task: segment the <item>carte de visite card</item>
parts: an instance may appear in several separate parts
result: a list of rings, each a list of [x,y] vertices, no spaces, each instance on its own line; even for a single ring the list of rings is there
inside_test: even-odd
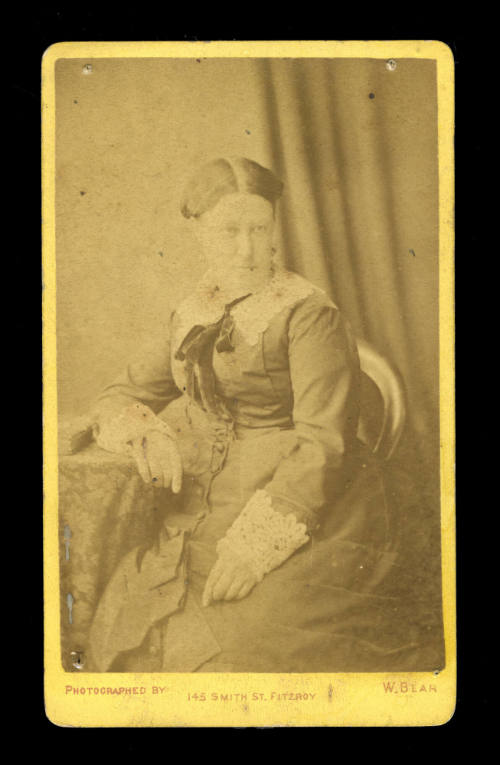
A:
[[[451,50],[440,41],[209,42],[55,43],[43,56],[43,238],[45,695],[47,716],[55,725],[78,727],[431,726],[445,724],[454,712],[456,688],[453,300],[454,65]]]

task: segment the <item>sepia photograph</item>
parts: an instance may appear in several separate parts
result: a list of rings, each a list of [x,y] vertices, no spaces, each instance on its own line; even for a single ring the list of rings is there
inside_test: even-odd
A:
[[[173,672],[195,680],[202,675],[348,673],[426,673],[418,684],[421,695],[433,696],[433,682],[451,662],[444,629],[440,401],[440,193],[437,55],[287,55],[217,54],[197,43],[196,54],[139,55],[87,55],[53,54],[53,154],[55,386],[57,461],[56,558],[51,581],[57,593],[57,640],[51,644],[70,699],[86,684],[107,686],[124,673],[152,673],[167,685]]]

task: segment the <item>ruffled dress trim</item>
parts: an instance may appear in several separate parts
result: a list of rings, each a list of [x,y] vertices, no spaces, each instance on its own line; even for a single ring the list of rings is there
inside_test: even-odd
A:
[[[131,442],[140,438],[144,438],[147,432],[156,431],[162,433],[171,439],[175,441],[175,434],[168,424],[163,420],[155,415],[149,407],[139,403],[134,403],[124,409],[115,417],[94,427],[94,437],[98,445],[106,451],[117,453],[125,453],[131,450]]]
[[[279,269],[261,291],[252,294],[230,309],[244,340],[250,345],[256,345],[260,335],[265,332],[274,316],[284,309],[294,305],[315,292],[324,292],[294,272]],[[227,306],[244,296],[244,292],[225,291],[216,285],[212,274],[208,272],[194,291],[179,307],[176,312],[176,335],[180,345],[194,325],[206,326],[216,323],[222,317]]]
[[[217,544],[217,552],[221,558],[228,556],[244,560],[252,567],[259,581],[268,573],[283,563],[300,547],[309,541],[306,524],[297,521],[293,514],[283,515],[273,509],[271,496],[264,490],[257,490],[222,539]]]
[[[294,305],[312,294],[315,289],[311,284],[297,275],[289,272],[279,272],[271,281],[264,290],[252,296],[250,300],[242,302],[235,306],[231,312],[244,339],[250,347],[256,345],[259,340],[259,336],[265,332],[274,316],[284,309]]]

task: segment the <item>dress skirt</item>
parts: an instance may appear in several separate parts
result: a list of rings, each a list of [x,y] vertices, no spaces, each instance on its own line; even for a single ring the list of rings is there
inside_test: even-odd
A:
[[[428,649],[411,600],[413,571],[407,569],[402,555],[397,508],[389,506],[379,461],[359,442],[336,475],[334,490],[319,527],[309,542],[268,575],[241,601],[217,601],[204,608],[201,604],[206,579],[217,558],[216,546],[254,492],[265,485],[286,453],[290,439],[287,431],[271,429],[261,435],[231,440],[217,467],[185,477],[183,492],[172,500],[171,494],[162,515],[163,528],[170,531],[162,546],[153,541],[149,551],[149,571],[156,572],[167,607],[162,611],[140,610],[157,585],[143,587],[139,612],[133,603],[121,610],[120,624],[128,624],[136,638],[107,655],[115,655],[107,671],[294,672],[373,672],[435,669],[436,657]],[[124,594],[115,586],[132,566],[139,582],[142,574],[137,572],[137,551],[133,551],[110,583],[109,596],[100,606],[110,620],[115,602],[123,602]],[[170,549],[180,549],[179,534],[183,536],[182,551],[176,559],[176,575],[165,583],[161,581]],[[94,645],[103,639],[99,617],[94,630]]]

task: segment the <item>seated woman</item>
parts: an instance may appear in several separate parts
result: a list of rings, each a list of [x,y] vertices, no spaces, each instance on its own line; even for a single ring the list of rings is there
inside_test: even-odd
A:
[[[387,504],[379,468],[373,455],[357,441],[360,372],[357,349],[347,322],[324,292],[296,274],[276,267],[273,244],[275,208],[283,186],[271,171],[245,158],[215,160],[200,169],[185,192],[181,213],[192,220],[209,267],[193,293],[172,313],[170,335],[102,392],[96,406],[96,439],[103,449],[133,453],[142,479],[168,490],[157,536],[148,549],[136,550],[122,561],[100,601],[91,630],[91,660],[96,671],[181,671],[278,672],[375,671],[413,669],[418,656],[418,641],[398,619],[398,587],[404,569],[397,564],[397,525]]]

